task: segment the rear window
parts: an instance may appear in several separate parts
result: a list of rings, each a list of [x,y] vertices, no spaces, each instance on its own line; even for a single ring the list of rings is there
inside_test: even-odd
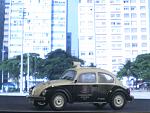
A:
[[[104,73],[100,73],[99,71],[98,76],[98,82],[101,83],[114,83],[114,79],[111,75]]]

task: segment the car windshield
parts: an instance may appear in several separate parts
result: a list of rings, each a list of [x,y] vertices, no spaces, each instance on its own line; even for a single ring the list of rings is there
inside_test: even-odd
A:
[[[64,72],[63,76],[59,79],[73,80],[74,80],[76,73],[74,70],[71,70]]]

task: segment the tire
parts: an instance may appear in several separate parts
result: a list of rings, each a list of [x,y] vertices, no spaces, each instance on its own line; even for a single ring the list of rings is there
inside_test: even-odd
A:
[[[98,108],[102,108],[108,104],[106,103],[94,103],[93,105],[97,107]]]
[[[110,103],[111,108],[113,108],[115,110],[119,110],[123,108],[126,103],[126,99],[124,94],[120,92],[118,92],[113,95],[112,96]]]
[[[50,100],[49,104],[53,111],[54,110],[58,110],[56,111],[63,110],[65,107],[67,102],[67,98],[66,98],[65,94],[61,93],[57,93],[55,94],[54,94]]]
[[[45,108],[43,107],[47,106],[48,103],[46,102],[34,101],[33,105],[37,108],[40,109]]]

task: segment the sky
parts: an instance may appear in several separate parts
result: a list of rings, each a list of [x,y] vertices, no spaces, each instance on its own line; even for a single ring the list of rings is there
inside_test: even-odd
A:
[[[78,0],[68,0],[68,32],[71,32],[72,34],[72,50],[76,50],[75,55],[78,56],[78,48],[77,50],[78,46]]]

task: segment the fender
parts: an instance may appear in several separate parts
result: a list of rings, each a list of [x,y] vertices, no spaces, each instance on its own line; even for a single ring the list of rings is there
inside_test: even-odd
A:
[[[68,102],[72,102],[72,96],[70,92],[66,89],[56,89],[53,94],[55,94],[57,92],[61,92],[65,94],[67,98]]]
[[[113,94],[115,94],[117,92],[123,92],[121,93],[125,94],[126,99],[128,94],[126,93],[128,93],[127,90],[122,88],[123,87],[118,86],[114,86],[112,89],[112,90],[109,91],[107,95],[108,95],[107,98],[108,96],[107,101],[110,101]]]

